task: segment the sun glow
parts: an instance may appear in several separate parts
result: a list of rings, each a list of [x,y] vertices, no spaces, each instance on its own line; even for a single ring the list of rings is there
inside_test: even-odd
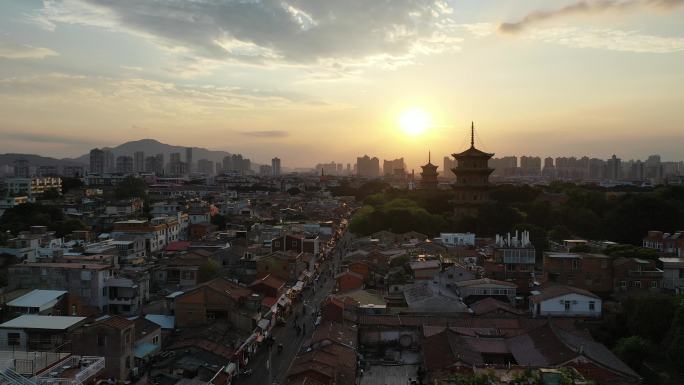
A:
[[[412,108],[403,112],[402,112],[398,119],[399,125],[406,134],[412,136],[418,136],[425,132],[428,127],[429,127],[430,119],[429,115],[422,109],[418,108]]]

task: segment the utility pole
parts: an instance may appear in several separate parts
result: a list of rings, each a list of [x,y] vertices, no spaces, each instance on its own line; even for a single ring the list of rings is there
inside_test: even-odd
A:
[[[268,374],[268,381],[266,385],[271,385],[272,383],[272,344],[270,344],[269,347],[269,354],[267,362]]]

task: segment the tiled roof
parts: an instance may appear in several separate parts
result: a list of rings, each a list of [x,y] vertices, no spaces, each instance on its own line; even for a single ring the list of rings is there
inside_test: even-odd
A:
[[[109,316],[104,316],[100,318],[96,319],[96,324],[106,325],[120,330],[123,330],[133,325],[134,321],[129,320],[123,317],[116,315],[107,315]]]

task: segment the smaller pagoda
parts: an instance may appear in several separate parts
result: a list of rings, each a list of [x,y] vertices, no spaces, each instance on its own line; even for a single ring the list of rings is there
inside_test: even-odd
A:
[[[431,155],[429,151],[428,163],[420,167],[422,168],[420,186],[421,189],[430,190],[434,190],[438,188],[438,177],[437,168],[439,167],[431,163]]]

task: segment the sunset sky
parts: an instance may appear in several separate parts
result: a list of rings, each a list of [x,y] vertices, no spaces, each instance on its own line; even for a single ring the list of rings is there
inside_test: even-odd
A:
[[[260,163],[278,155],[286,166],[307,166],[326,161],[351,162],[363,153],[387,159],[404,156],[411,169],[426,161],[429,149],[440,165],[442,156],[466,148],[470,121],[475,121],[479,148],[501,155],[585,155],[606,158],[615,153],[624,159],[641,158],[659,152],[665,160],[684,160],[684,0],[602,0],[598,1],[524,0],[511,1],[377,0],[197,0],[193,1],[85,0],[4,0],[0,6],[0,152],[25,152],[60,157],[81,155],[93,147],[116,145],[132,139],[153,138],[166,143],[240,152]],[[421,113],[408,116],[428,125],[424,130],[407,130],[401,118],[408,110]]]

